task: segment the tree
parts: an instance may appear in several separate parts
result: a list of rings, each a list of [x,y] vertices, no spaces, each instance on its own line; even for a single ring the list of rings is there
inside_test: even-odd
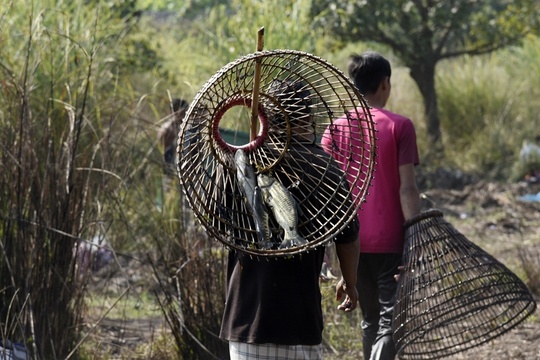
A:
[[[410,74],[417,85],[423,98],[427,129],[428,142],[436,157],[442,157],[444,153],[442,142],[435,84],[435,73],[436,65],[440,60],[465,55],[476,55],[489,53],[501,48],[517,43],[527,34],[538,29],[540,5],[537,0],[391,0],[383,1],[313,0],[311,14],[317,23],[322,25],[341,41],[373,41],[387,45],[396,53],[410,70]]]

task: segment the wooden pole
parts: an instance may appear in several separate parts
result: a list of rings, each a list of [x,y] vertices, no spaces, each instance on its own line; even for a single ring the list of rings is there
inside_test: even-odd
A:
[[[259,92],[261,73],[261,58],[256,58],[254,78],[252,97],[251,112],[250,141],[252,141],[256,138],[257,134],[258,120],[258,112]],[[264,44],[264,27],[262,27],[258,30],[257,37],[257,46],[256,51],[258,52],[263,50]]]

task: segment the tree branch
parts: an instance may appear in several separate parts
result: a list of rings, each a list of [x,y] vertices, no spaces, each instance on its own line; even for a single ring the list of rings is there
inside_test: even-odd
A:
[[[440,59],[447,59],[464,55],[480,55],[489,53],[503,48],[516,43],[522,38],[520,37],[516,37],[507,41],[497,42],[499,43],[489,44],[476,48],[462,49],[462,50],[445,53],[440,55]]]

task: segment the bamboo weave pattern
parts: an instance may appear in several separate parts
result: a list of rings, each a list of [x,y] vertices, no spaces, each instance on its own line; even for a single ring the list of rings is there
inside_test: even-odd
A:
[[[523,282],[504,265],[469,240],[444,219],[441,211],[432,209],[418,215],[406,223],[406,239],[403,261],[405,268],[401,275],[396,296],[393,324],[396,348],[401,359],[437,359],[475,347],[505,333],[523,321],[536,310],[536,304],[532,295]]]
[[[220,69],[200,90],[190,105],[180,129],[177,148],[178,160],[177,169],[183,191],[197,219],[210,235],[228,247],[257,256],[281,256],[297,254],[328,242],[348,226],[364,199],[372,176],[375,156],[375,127],[364,98],[342,72],[326,61],[310,54],[291,50],[259,51],[242,57]],[[244,151],[257,174],[280,174],[285,177],[290,190],[310,183],[311,191],[293,195],[301,216],[298,229],[308,243],[283,249],[276,246],[270,249],[258,247],[253,214],[246,204],[237,180],[234,154],[239,149]],[[352,130],[361,141],[362,147],[348,149],[361,160],[348,164],[356,175],[353,180],[348,179],[349,190],[345,196],[335,190],[348,181],[333,158],[323,153],[317,155],[316,166],[310,159],[310,146],[319,144],[323,132],[334,120],[344,114],[349,114]],[[243,143],[236,143],[226,140],[225,133],[236,135],[248,132],[246,127],[238,127],[243,113],[252,108],[255,66],[260,66],[260,80],[257,109],[258,130],[255,138]],[[276,81],[302,84],[301,97],[296,93],[277,93],[273,88]],[[297,119],[303,117],[306,107],[313,122],[309,129],[300,127]],[[278,244],[283,235],[275,221],[271,219],[272,239]],[[317,193],[317,201],[310,201],[310,193]],[[307,166],[313,167],[310,174],[302,170]],[[356,125],[354,118],[361,118],[360,126]]]

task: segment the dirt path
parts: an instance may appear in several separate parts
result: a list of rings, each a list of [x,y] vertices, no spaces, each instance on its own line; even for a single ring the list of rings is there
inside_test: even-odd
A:
[[[472,241],[476,243],[517,273],[535,288],[533,293],[540,294],[540,203],[528,203],[517,200],[524,194],[540,192],[540,184],[534,186],[522,184],[515,184],[508,186],[489,184],[474,184],[459,190],[432,190],[424,193],[425,207],[437,208],[443,211],[445,219]],[[105,318],[97,325],[93,335],[94,339],[102,353],[108,355],[102,359],[158,359],[155,354],[151,354],[150,345],[158,338],[160,333],[168,330],[163,318],[158,316],[130,320],[109,318]],[[451,360],[492,360],[496,359],[509,360],[523,359],[532,360],[540,360],[540,309],[537,309],[535,315],[505,334],[485,344],[447,358]],[[125,276],[143,278],[142,274],[152,274],[151,269],[135,261],[124,264],[125,268],[121,273],[122,281],[130,281]],[[333,356],[329,354],[325,359],[330,360],[362,359],[362,354]],[[529,274],[523,272],[526,266],[529,270]],[[89,326],[93,324],[90,319]],[[540,303],[540,298],[535,299]]]
[[[507,333],[485,344],[447,358],[449,360],[494,360],[498,359],[503,360],[536,360],[540,359],[540,310],[537,309],[535,315],[525,322]]]
[[[446,219],[470,240],[479,245],[525,279],[531,290],[538,295],[540,291],[540,203],[527,203],[519,200],[522,195],[540,193],[540,184],[530,185],[522,183],[507,186],[492,184],[476,184],[459,191],[451,190],[435,190],[425,193],[426,197],[433,202],[434,206],[443,210]],[[536,360],[540,359],[540,310],[537,306],[536,313],[517,327],[487,343],[447,358],[451,360],[492,360],[496,359],[507,360],[515,360],[519,359]],[[529,269],[530,274],[523,274],[525,266]],[[535,296],[536,303],[540,303],[540,298]]]

